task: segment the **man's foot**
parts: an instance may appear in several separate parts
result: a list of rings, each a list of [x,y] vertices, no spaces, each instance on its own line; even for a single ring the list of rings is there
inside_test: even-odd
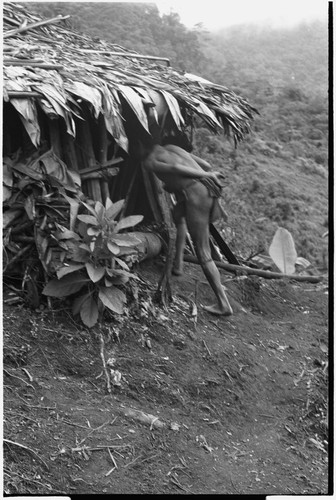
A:
[[[172,269],[172,274],[176,276],[180,276],[183,275],[183,268],[181,267],[174,266]]]
[[[203,306],[203,309],[208,312],[215,315],[229,316],[233,314],[233,311],[230,305],[228,304],[226,307],[217,305],[219,304],[215,304],[211,306]]]

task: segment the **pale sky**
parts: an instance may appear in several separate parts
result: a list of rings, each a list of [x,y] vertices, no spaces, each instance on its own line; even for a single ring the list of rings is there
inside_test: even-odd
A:
[[[217,0],[205,0],[201,1],[183,0],[154,0],[160,10],[161,13],[169,13],[171,9],[179,14],[182,22],[189,28],[200,22],[203,23],[206,28],[213,29],[240,24],[252,23],[265,24],[272,26],[291,26],[299,22],[318,19],[327,22],[328,10],[328,0]]]

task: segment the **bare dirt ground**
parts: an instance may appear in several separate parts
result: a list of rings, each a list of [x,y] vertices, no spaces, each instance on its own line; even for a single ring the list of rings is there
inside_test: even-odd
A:
[[[212,293],[199,267],[189,264],[184,277],[173,279],[175,300],[167,311],[155,306],[152,300],[160,270],[159,264],[147,263],[142,269],[139,306],[132,306],[123,318],[107,320],[90,333],[71,318],[63,305],[55,311],[32,311],[21,305],[4,305],[3,316],[4,363],[4,489],[6,494],[124,494],[128,493],[171,494],[330,494],[328,474],[328,323],[328,291],[326,282],[317,284],[265,280],[254,277],[239,279],[221,273],[235,312],[231,318],[216,318],[203,311],[201,305],[212,301]],[[104,359],[114,358],[113,369],[121,373],[120,386],[112,384],[112,393],[107,392],[98,333],[104,334]],[[190,302],[197,300],[197,310]]]

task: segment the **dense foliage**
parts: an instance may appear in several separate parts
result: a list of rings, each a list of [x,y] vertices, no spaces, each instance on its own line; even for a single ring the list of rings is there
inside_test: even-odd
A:
[[[206,128],[199,128],[195,137],[195,149],[215,166],[226,170],[225,202],[230,216],[231,227],[225,228],[228,241],[240,255],[246,257],[258,251],[266,252],[276,230],[280,225],[292,232],[297,248],[298,254],[321,266],[326,264],[326,239],[321,238],[328,225],[327,186],[328,142],[328,27],[321,22],[299,25],[289,29],[273,29],[242,25],[212,33],[206,32],[200,25],[190,30],[183,25],[176,13],[161,16],[155,4],[145,3],[56,3],[30,4],[42,15],[71,14],[70,24],[79,30],[144,54],[169,57],[173,65],[181,70],[197,73],[208,79],[226,86],[246,98],[260,110],[260,116],[255,122],[252,135],[236,150],[230,142],[218,136],[212,136]]]

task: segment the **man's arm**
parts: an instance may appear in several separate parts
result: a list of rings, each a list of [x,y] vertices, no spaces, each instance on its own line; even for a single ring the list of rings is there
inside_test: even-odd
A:
[[[160,174],[176,175],[182,177],[195,179],[206,178],[210,178],[214,180],[219,186],[222,186],[220,179],[224,175],[220,172],[207,172],[203,170],[196,169],[190,166],[186,167],[183,163],[168,163],[164,161],[157,159],[153,161],[144,162],[144,168],[151,171],[156,174],[160,177]]]
[[[145,162],[144,163],[144,167],[148,170],[150,170],[158,175],[163,174],[169,174],[178,175],[189,178],[200,178],[213,176],[212,173],[208,173],[203,170],[197,169],[191,166],[186,167],[183,163],[177,162],[172,163],[157,159]]]
[[[210,164],[210,163],[203,159],[193,154],[189,153],[190,155],[198,164],[204,171],[210,171],[212,168]]]

